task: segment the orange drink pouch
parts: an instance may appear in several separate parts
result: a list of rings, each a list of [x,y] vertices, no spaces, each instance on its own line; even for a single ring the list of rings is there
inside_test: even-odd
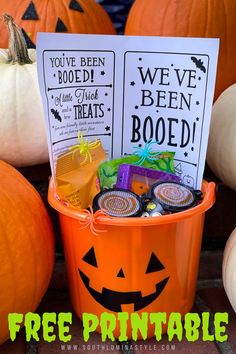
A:
[[[97,171],[99,164],[107,157],[99,139],[91,143],[79,136],[79,144],[71,147],[68,151],[58,156],[56,167],[56,191],[60,199],[79,209],[84,209],[91,205],[94,197],[99,192]]]

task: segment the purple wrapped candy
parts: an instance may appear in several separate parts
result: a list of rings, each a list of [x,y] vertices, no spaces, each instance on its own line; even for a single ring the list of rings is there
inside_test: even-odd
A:
[[[132,191],[137,194],[141,195],[148,192],[149,188],[155,183],[159,181],[165,181],[180,182],[180,177],[176,175],[169,173],[152,169],[134,165],[128,164],[122,164],[119,166],[116,187]]]

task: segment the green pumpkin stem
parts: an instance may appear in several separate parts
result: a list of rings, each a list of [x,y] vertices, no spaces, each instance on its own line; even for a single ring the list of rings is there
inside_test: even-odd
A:
[[[11,64],[17,63],[21,65],[27,64],[31,64],[32,62],[28,55],[28,51],[26,42],[24,36],[20,27],[16,24],[11,16],[7,14],[3,14],[3,19],[4,21],[7,26],[9,34],[9,46],[8,51],[9,49],[8,58],[8,63],[13,63]]]

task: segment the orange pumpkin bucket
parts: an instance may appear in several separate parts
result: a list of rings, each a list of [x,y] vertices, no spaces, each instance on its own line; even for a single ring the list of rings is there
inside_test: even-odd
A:
[[[154,313],[159,312],[166,312],[167,316],[172,312],[178,312],[183,315],[190,311],[194,300],[205,212],[215,203],[215,183],[203,182],[202,191],[204,196],[202,202],[197,206],[182,212],[172,214],[161,217],[139,218],[116,218],[100,215],[93,220],[93,225],[96,229],[96,233],[87,219],[88,214],[64,206],[55,196],[55,191],[52,179],[49,188],[48,198],[50,205],[59,212],[72,303],[75,311],[81,319],[84,312],[93,314],[99,317],[103,312],[110,312],[117,315],[120,311],[129,313],[138,312],[141,316],[142,312]],[[151,324],[148,329],[148,337],[154,336],[154,328]],[[117,338],[120,333],[119,320],[114,333]],[[131,328],[128,322],[127,336],[131,339]]]

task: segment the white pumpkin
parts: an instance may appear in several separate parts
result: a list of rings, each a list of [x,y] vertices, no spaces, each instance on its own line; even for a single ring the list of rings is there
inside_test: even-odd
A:
[[[33,165],[48,162],[48,152],[43,108],[38,83],[36,61],[36,52],[32,49],[27,51],[24,38],[19,27],[15,25],[10,16],[4,15],[5,22],[7,23],[9,31],[9,50],[0,49],[0,134],[1,138],[0,143],[0,158],[17,167]],[[23,60],[19,64],[19,58]]]
[[[236,83],[224,91],[219,97],[213,106],[207,154],[207,161],[211,169],[226,185],[235,190],[236,190],[236,162],[235,158],[236,154]]]
[[[236,313],[236,227],[228,239],[224,250],[223,261],[222,271],[223,283],[226,293],[233,308]]]

